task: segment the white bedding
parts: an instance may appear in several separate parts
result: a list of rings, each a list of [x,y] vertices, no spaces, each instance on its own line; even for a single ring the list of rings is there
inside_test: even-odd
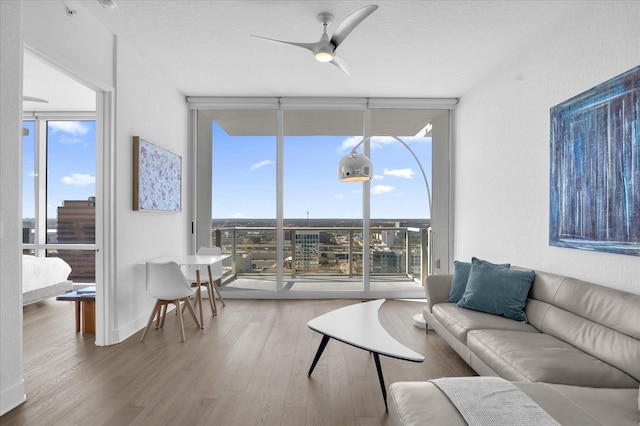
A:
[[[69,264],[60,258],[54,257],[49,257],[45,258],[28,255],[23,255],[23,293],[54,285],[66,281],[72,269]]]

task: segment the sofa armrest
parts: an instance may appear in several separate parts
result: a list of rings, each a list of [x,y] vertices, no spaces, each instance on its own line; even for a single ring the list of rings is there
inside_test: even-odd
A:
[[[444,274],[442,275],[429,275],[426,280],[425,290],[429,312],[431,312],[433,304],[444,303],[449,297],[453,275],[451,274]]]

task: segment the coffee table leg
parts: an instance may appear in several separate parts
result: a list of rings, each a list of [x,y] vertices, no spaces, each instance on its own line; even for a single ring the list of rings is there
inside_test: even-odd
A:
[[[316,354],[309,371],[308,373],[308,377],[310,377],[316,365],[326,346],[330,338],[329,336],[325,335],[323,335],[323,337]]]
[[[379,355],[378,353],[373,353],[379,380],[380,383],[386,410],[388,412],[386,389],[384,382],[383,375],[380,362]]]

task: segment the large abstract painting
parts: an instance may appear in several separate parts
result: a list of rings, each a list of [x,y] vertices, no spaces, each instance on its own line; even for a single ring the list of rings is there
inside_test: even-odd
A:
[[[171,152],[157,146],[137,136],[133,136],[133,210],[140,210],[163,211],[176,212],[181,211],[181,157]]]
[[[640,66],[638,66],[550,109],[551,127],[550,150],[550,245],[633,255],[640,257]]]

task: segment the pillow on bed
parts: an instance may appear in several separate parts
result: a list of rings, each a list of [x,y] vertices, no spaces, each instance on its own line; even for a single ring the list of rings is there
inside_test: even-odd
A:
[[[468,262],[454,261],[454,276],[452,282],[449,298],[446,302],[451,303],[456,303],[460,301],[465,291],[471,269],[472,263]],[[472,256],[472,261],[484,262],[495,265],[492,263],[473,257]],[[494,264],[497,266],[509,268],[510,264]]]
[[[510,269],[484,262],[473,260],[466,289],[461,299],[458,303],[460,307],[502,316],[518,321],[527,322],[524,308],[531,284],[535,277],[535,271],[530,271]]]

